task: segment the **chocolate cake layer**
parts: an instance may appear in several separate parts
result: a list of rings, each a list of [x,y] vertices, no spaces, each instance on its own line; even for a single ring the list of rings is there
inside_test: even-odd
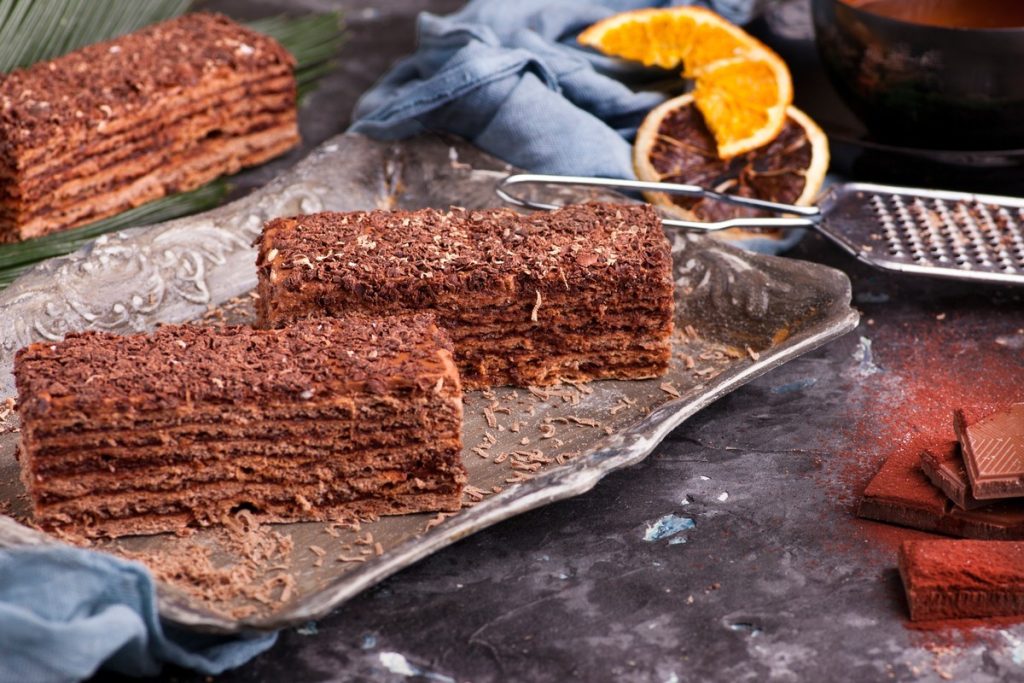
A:
[[[163,115],[154,116],[152,112],[147,112],[149,119],[136,121],[124,130],[116,133],[108,133],[101,138],[70,150],[53,150],[30,163],[21,172],[4,167],[2,179],[18,177],[23,181],[23,185],[10,185],[4,189],[16,196],[23,196],[26,190],[34,191],[51,186],[83,172],[113,166],[116,162],[135,157],[168,141],[195,143],[202,135],[218,131],[222,125],[234,125],[236,130],[247,121],[232,120],[243,115],[277,113],[286,116],[293,106],[293,79],[289,72],[268,82],[236,85],[214,97],[197,100],[185,100],[182,106]],[[222,111],[213,111],[214,106]]]
[[[1024,614],[1024,542],[983,541],[917,540],[902,543],[899,555],[899,567],[910,610],[911,619],[917,621],[1016,616]]]
[[[98,463],[79,462],[68,469],[35,471],[51,479],[45,500],[65,499],[72,495],[119,490],[154,490],[175,485],[181,476],[190,476],[197,482],[224,481],[250,481],[269,482],[291,480],[313,483],[315,478],[339,478],[399,471],[415,474],[423,462],[436,462],[458,444],[448,441],[438,443],[418,443],[415,453],[410,454],[410,446],[397,446],[393,448],[358,450],[347,454],[335,453],[336,459],[326,463],[322,457],[309,456],[308,446],[302,450],[298,447],[276,451],[240,442],[237,448],[222,447],[218,449],[192,447],[166,456],[162,461],[152,457],[139,463],[126,458],[122,462]]]
[[[101,123],[104,135],[100,137],[79,132],[70,148],[58,150],[47,149],[43,140],[38,147],[21,149],[18,161],[23,163],[13,169],[22,172],[22,177],[30,179],[82,163],[82,153],[86,151],[104,154],[145,141],[148,136],[162,132],[169,134],[176,130],[181,123],[193,120],[197,115],[208,114],[211,107],[256,98],[263,99],[273,95],[275,109],[291,103],[293,97],[294,79],[291,64],[284,64],[267,74],[239,75],[229,87],[215,81],[167,95],[134,119],[106,119]]]
[[[580,381],[604,378],[636,379],[662,375],[670,361],[674,303],[670,248],[657,215],[650,206],[594,203],[524,216],[509,210],[439,210],[326,213],[273,220],[266,225],[260,241],[258,317],[262,327],[277,327],[308,317],[340,315],[352,311],[379,314],[407,310],[432,311],[451,336],[464,385],[468,388],[506,384],[551,384],[565,379]]]
[[[246,425],[227,427],[204,421],[133,432],[128,437],[118,436],[115,431],[98,430],[85,435],[73,434],[69,437],[47,438],[47,446],[38,450],[36,456],[42,466],[51,459],[60,463],[78,462],[94,458],[117,459],[122,453],[128,460],[137,460],[151,447],[160,448],[171,438],[191,444],[214,444],[223,439],[245,438],[254,444],[265,443],[273,445],[275,441],[283,439],[308,438],[326,439],[345,438],[345,449],[362,449],[385,448],[396,443],[407,443],[421,436],[426,427],[442,429],[451,426],[439,420],[433,421],[428,425],[406,425],[380,424],[374,432],[351,429],[352,417],[337,428],[326,425],[321,421],[303,420],[289,424],[271,421],[255,420]],[[89,450],[83,453],[78,449],[88,446]],[[253,434],[257,426],[260,433]]]
[[[318,491],[324,473],[298,471],[290,472],[291,476],[274,479],[242,474],[229,478],[203,474],[188,481],[189,494],[202,496],[211,504],[229,498],[233,501],[247,491],[261,501],[300,495],[307,491],[316,492],[316,500],[330,501],[335,500],[346,501],[367,496],[386,497],[391,494],[410,491],[453,492],[457,488],[453,485],[429,485],[427,479],[417,476],[413,469],[381,469],[362,472],[360,476],[346,475],[343,481],[332,482],[330,493]],[[115,484],[77,493],[71,486],[65,491],[47,495],[40,499],[40,505],[49,510],[51,503],[59,503],[59,512],[110,510],[112,516],[122,516],[126,509],[155,509],[162,505],[177,505],[180,497],[181,481],[169,476],[165,479],[149,481],[131,488]],[[209,509],[205,509],[206,516],[215,519],[231,510],[212,513]]]
[[[393,414],[393,403],[367,396],[363,402],[341,401],[327,405],[314,404],[285,406],[269,403],[258,407],[246,406],[235,406],[232,415],[217,415],[216,407],[203,411],[192,410],[184,419],[179,408],[147,410],[145,417],[131,414],[90,415],[72,411],[64,418],[51,420],[39,427],[38,433],[43,436],[83,441],[106,435],[111,440],[127,440],[131,442],[154,427],[164,433],[178,429],[187,430],[194,426],[208,434],[234,434],[237,428],[247,429],[258,422],[263,430],[284,429],[293,424],[300,425],[300,429],[315,431],[333,429],[339,424],[349,425],[352,437],[370,431],[383,434],[379,429],[386,426],[387,434],[408,428],[418,429],[421,423],[419,417]]]
[[[22,476],[33,502],[36,522],[43,527],[92,536],[181,530],[183,526],[215,523],[241,505],[266,521],[339,519],[357,514],[459,509],[465,474],[461,461],[461,389],[448,338],[428,313],[372,318],[357,315],[303,321],[282,330],[166,326],[149,335],[72,334],[58,344],[34,344],[18,352],[15,365],[22,429],[20,460]]]
[[[79,201],[95,189],[111,185],[149,173],[158,165],[203,148],[209,137],[232,138],[248,135],[276,127],[290,128],[292,122],[289,108],[270,109],[257,99],[238,106],[218,106],[217,113],[198,117],[182,124],[187,127],[183,135],[170,136],[158,130],[137,141],[125,143],[108,152],[91,154],[87,160],[34,178],[17,186],[8,186],[0,197],[5,200],[6,209],[24,214],[32,212],[48,199],[54,202],[65,203]],[[221,118],[225,112],[236,119],[225,123]]]
[[[939,489],[928,480],[920,466],[922,450],[942,448],[942,442],[932,441],[901,450],[889,457],[867,487],[859,503],[857,513],[860,517],[947,535],[968,538],[1006,540],[1024,539],[1024,500],[1010,500],[994,502],[984,507],[967,510],[959,508]]]
[[[360,498],[338,504],[321,503],[300,514],[294,510],[294,499],[286,497],[282,500],[267,501],[259,518],[264,522],[284,522],[307,521],[314,517],[320,521],[418,513],[427,510],[440,510],[450,508],[453,497],[450,493],[423,492],[398,494],[384,498]],[[104,535],[114,537],[118,536],[162,533],[169,529],[178,529],[197,524],[204,525],[218,523],[219,517],[196,521],[186,500],[185,513],[171,507],[162,512],[137,513],[130,517],[109,519],[104,522]],[[234,510],[243,507],[247,509],[247,497],[243,494],[233,500],[229,499],[221,501],[217,507]]]
[[[242,27],[219,15],[200,13],[183,16],[107,42],[92,45],[59,58],[7,74],[0,83],[0,241],[22,239],[94,221],[173,192],[190,190],[216,177],[261,162],[294,146],[299,141],[295,107],[294,60],[275,40]]]
[[[963,458],[975,498],[982,500],[1024,496],[1024,403],[1002,406],[966,408],[958,409],[954,416],[954,425],[957,436],[960,441]]]
[[[169,158],[150,172],[110,188],[98,189],[90,195],[89,201],[78,201],[60,206],[45,205],[30,216],[19,219],[22,238],[35,237],[49,232],[49,226],[55,222],[73,227],[107,217],[176,192],[192,189],[223,175],[235,173],[243,167],[259,164],[280,154],[295,145],[290,127],[221,140],[216,144],[206,145],[186,155],[180,155],[172,165]]]

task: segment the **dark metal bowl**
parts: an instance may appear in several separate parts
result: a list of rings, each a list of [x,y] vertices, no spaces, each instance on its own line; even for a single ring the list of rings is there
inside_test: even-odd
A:
[[[830,78],[839,93],[879,140],[905,145],[940,149],[1004,149],[1024,146],[1024,28],[948,28],[900,21],[864,11],[840,0],[812,0],[817,47]]]

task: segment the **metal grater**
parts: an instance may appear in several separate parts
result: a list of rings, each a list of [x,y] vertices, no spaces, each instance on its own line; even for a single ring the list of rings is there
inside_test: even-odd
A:
[[[1024,284],[1024,199],[1018,198],[858,183],[831,185],[819,199],[818,206],[797,206],[730,195],[691,185],[598,178],[528,174],[507,176],[498,186],[496,192],[505,201],[525,208],[550,210],[558,207],[512,195],[507,189],[517,185],[585,186],[619,190],[663,192],[697,198],[706,198],[787,215],[758,218],[737,218],[708,223],[673,219],[662,219],[667,227],[710,232],[731,228],[808,228],[817,230],[860,260],[875,267],[907,273],[964,280],[1016,284]]]

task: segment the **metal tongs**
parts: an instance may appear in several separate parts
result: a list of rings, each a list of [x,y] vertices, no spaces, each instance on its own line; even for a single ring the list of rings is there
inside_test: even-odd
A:
[[[510,192],[511,187],[526,185],[576,186],[631,191],[651,191],[726,202],[733,205],[771,212],[775,216],[733,218],[712,223],[663,217],[665,227],[694,231],[711,232],[733,228],[814,229],[860,260],[875,267],[907,273],[972,281],[1024,284],[1024,199],[1009,197],[859,183],[832,184],[819,198],[817,206],[800,206],[721,193],[694,185],[589,177],[532,174],[517,174],[506,177],[495,189],[499,197],[510,204],[528,209],[553,210],[559,206],[523,198]]]

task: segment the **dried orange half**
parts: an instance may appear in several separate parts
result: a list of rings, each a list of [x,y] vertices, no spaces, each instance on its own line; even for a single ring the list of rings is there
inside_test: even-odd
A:
[[[725,160],[718,157],[714,139],[691,93],[665,102],[650,112],[639,129],[634,149],[634,170],[640,180],[693,184],[721,192],[800,205],[812,204],[821,189],[829,163],[829,149],[826,135],[807,115],[794,107],[789,107],[781,131],[771,142],[753,151]],[[766,212],[738,207],[717,201],[652,192],[644,194],[648,200],[664,209],[669,215],[690,220],[715,221],[735,217],[769,216]],[[730,230],[717,234],[726,238],[743,238],[751,236],[747,230]]]
[[[678,7],[666,9],[641,9],[614,15],[591,26],[580,34],[577,40],[606,54],[666,68],[684,67],[683,77],[695,80],[693,94],[697,108],[701,111],[716,142],[718,156],[726,160],[768,143],[782,130],[793,93],[791,76],[785,62],[765,45],[712,11],[697,7]]]

